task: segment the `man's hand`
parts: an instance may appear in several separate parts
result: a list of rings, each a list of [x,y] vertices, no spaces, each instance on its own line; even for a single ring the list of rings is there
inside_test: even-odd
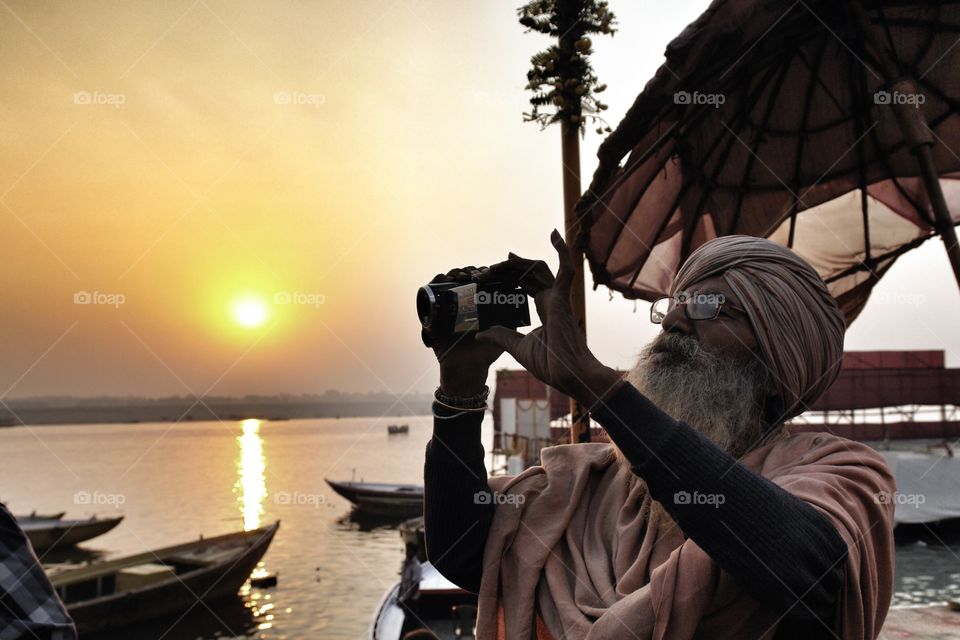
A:
[[[440,384],[442,393],[453,396],[472,396],[481,392],[486,382],[489,367],[503,352],[502,348],[492,343],[480,343],[475,340],[475,333],[462,333],[442,338],[431,338],[432,347],[440,365]],[[477,281],[487,271],[487,267],[478,268],[471,266],[454,269],[445,274],[437,274],[430,283],[449,282],[468,283]]]
[[[570,303],[570,294],[575,270],[574,253],[566,244],[558,231],[553,230],[551,240],[559,255],[560,265],[556,279],[544,261],[524,259],[511,253],[508,260],[491,266],[480,278],[515,284],[534,299],[542,325],[525,335],[507,327],[497,326],[475,334],[478,342],[497,345],[508,352],[525,368],[543,382],[574,398],[588,408],[609,395],[622,379],[616,371],[603,365],[590,352],[573,316]]]

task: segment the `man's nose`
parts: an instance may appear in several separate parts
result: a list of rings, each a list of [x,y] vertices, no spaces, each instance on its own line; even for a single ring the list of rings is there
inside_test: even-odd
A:
[[[666,315],[661,323],[662,330],[666,332],[676,332],[685,335],[692,335],[693,331],[693,326],[691,321],[687,316],[686,311],[683,305],[678,304]]]

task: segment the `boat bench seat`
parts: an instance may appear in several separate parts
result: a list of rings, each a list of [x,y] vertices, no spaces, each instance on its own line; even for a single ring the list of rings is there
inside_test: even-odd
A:
[[[116,585],[116,591],[124,591],[130,589],[136,589],[145,586],[173,577],[175,574],[174,568],[165,564],[155,563],[147,563],[125,568],[117,572]]]

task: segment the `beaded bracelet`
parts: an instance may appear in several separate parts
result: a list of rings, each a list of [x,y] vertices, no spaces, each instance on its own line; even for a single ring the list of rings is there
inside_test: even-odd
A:
[[[475,395],[466,397],[458,396],[454,396],[443,394],[439,385],[434,393],[435,402],[444,407],[455,410],[464,411],[486,411],[487,407],[487,399],[489,395],[489,387],[484,385],[483,391]]]

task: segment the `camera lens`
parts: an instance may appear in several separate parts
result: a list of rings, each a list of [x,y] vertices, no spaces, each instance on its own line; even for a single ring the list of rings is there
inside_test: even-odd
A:
[[[416,305],[419,318],[422,325],[425,329],[430,329],[436,313],[436,298],[432,289],[428,286],[422,286],[417,293]]]

